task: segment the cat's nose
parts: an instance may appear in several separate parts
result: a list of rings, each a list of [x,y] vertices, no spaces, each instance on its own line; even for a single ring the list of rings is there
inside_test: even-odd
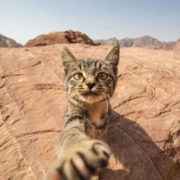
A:
[[[86,84],[90,90],[97,84],[94,83],[88,83]]]

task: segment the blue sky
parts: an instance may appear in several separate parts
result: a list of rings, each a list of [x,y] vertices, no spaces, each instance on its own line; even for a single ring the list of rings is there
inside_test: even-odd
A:
[[[81,0],[0,0],[0,34],[11,38],[24,45],[28,40],[32,39],[41,34],[46,34],[50,32],[63,31],[71,29],[71,30],[80,31],[88,35],[92,40],[101,39],[107,39],[113,37],[120,39],[127,37],[133,38],[145,35],[149,35],[156,38],[161,41],[176,41],[180,36],[180,0],[85,0],[87,1]]]

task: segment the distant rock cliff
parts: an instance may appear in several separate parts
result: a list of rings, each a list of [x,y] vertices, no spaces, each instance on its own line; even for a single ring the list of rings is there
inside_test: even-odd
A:
[[[34,39],[28,41],[25,45],[25,47],[39,46],[43,46],[57,44],[68,43],[66,44],[76,43],[92,45],[100,45],[100,43],[96,42],[92,42],[94,41],[87,36],[87,35],[82,33],[78,31],[74,31],[70,30],[69,31],[55,32],[54,32],[47,34],[40,35],[38,36]]]
[[[158,40],[154,38],[147,35],[145,35],[139,38],[126,38],[119,40],[114,37],[106,40],[97,40],[94,42],[100,42],[102,44],[106,45],[111,46],[118,43],[120,44],[121,48],[124,47],[143,47],[151,49],[156,49],[171,50],[175,50],[179,51],[180,49],[180,39],[174,42],[161,42]]]
[[[107,40],[97,40],[94,42],[98,42],[105,45],[112,46],[119,43],[118,38],[117,40],[114,36],[113,38],[111,38]]]
[[[22,45],[18,43],[14,40],[6,37],[0,34],[0,47],[22,47]]]

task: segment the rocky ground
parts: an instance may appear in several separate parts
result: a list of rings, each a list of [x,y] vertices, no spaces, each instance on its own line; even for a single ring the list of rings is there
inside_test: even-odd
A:
[[[120,55],[119,76],[116,92],[111,100],[113,110],[108,132],[108,141],[113,152],[109,162],[109,166],[99,172],[101,180],[180,180],[180,70],[180,53],[172,51],[154,50],[139,48],[123,48]],[[66,109],[67,99],[63,84],[62,69],[60,58],[60,50],[61,44],[48,46],[27,48],[1,48],[0,51],[0,156],[0,180],[34,180],[41,179],[44,174],[51,163],[56,157],[56,142],[58,137],[61,133],[64,113]],[[103,58],[111,47],[103,46],[92,46],[80,44],[69,44],[67,45],[77,58],[85,58],[90,57],[99,58]]]

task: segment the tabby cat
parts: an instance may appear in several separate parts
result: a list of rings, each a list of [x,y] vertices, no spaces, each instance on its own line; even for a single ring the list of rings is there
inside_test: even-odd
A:
[[[66,46],[62,46],[61,51],[61,58],[64,71],[64,82],[68,97],[68,103],[67,110],[65,114],[65,121],[62,133],[58,141],[58,158],[50,168],[46,174],[43,180],[89,180],[99,167],[103,167],[107,165],[110,153],[110,149],[106,142],[108,124],[111,112],[111,107],[109,101],[113,94],[117,83],[117,75],[119,59],[119,46],[118,44],[114,46],[103,60],[97,59],[83,59],[77,60]]]

